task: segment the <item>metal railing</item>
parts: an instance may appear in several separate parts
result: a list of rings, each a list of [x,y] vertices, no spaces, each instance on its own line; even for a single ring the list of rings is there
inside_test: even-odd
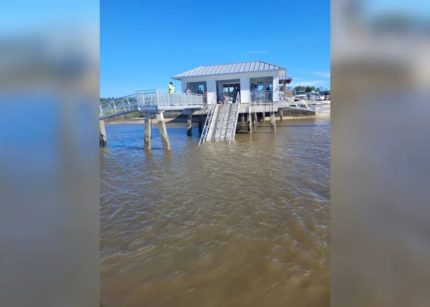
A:
[[[139,103],[137,100],[136,95],[131,95],[123,97],[112,100],[106,101],[100,103],[100,111],[99,118],[105,118],[132,112],[137,111],[139,107]]]
[[[280,102],[291,108],[303,109],[310,110],[310,108],[307,101],[304,100],[296,101],[294,97],[285,97],[284,95],[280,95]]]
[[[138,101],[143,101],[145,105],[158,106],[178,106],[199,105],[204,105],[203,95],[191,93],[190,94],[184,93],[172,93],[170,94],[165,92],[157,91],[140,91],[136,93]]]
[[[251,102],[254,103],[262,103],[273,102],[273,92],[271,91],[251,91]]]
[[[155,90],[147,90],[143,91],[139,91],[134,94],[111,100],[102,102],[100,104],[100,118],[106,118],[133,112],[141,112],[153,109],[161,109],[165,110],[170,108],[174,109],[199,107],[203,107],[205,101],[203,95],[197,94],[175,93],[170,94],[168,93]]]
[[[215,109],[218,106],[215,104],[207,107],[210,109],[208,109],[207,114],[203,128],[201,136],[200,135],[199,146],[201,145],[201,144],[206,142],[208,133],[209,127],[211,123],[212,119]]]

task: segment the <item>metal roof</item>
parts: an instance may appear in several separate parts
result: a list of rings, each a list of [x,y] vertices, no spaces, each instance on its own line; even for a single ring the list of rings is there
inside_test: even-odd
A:
[[[233,64],[228,64],[205,66],[200,66],[184,72],[180,74],[176,75],[171,78],[176,79],[180,79],[186,77],[206,76],[215,75],[228,74],[239,73],[256,72],[267,71],[286,70],[282,67],[277,65],[270,64],[262,61],[254,61],[250,62],[245,62]]]

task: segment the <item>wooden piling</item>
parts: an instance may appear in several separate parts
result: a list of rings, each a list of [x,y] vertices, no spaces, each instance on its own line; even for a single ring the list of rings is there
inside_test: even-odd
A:
[[[251,110],[249,107],[248,111],[247,120],[248,126],[248,130],[249,134],[252,134],[252,129],[253,123],[251,122],[253,122]]]
[[[266,112],[263,112],[262,115],[262,121],[265,122],[266,116]]]
[[[167,150],[171,150],[170,140],[169,139],[165,122],[163,112],[159,112],[156,116],[157,116],[158,125],[159,125],[160,134],[164,148]]]
[[[272,112],[270,116],[270,125],[273,132],[276,132],[276,120],[274,112]]]
[[[105,147],[107,144],[107,137],[106,133],[105,124],[104,120],[99,120],[99,132],[100,134],[99,139],[99,143],[100,147]]]
[[[258,117],[256,112],[254,112],[254,114],[253,112],[251,116],[252,124],[252,125],[255,130],[256,125],[257,127]]]
[[[203,117],[202,115],[199,115],[198,127],[199,135],[201,135],[203,131],[204,122]]]
[[[151,114],[148,112],[146,112],[144,118],[144,124],[145,128],[144,135],[144,148],[148,150],[152,149],[151,148],[151,141],[152,125]]]
[[[283,117],[284,113],[283,114],[283,109],[279,109],[278,114],[279,112],[280,121],[283,121]]]
[[[192,113],[190,113],[188,114],[187,123],[187,134],[188,136],[192,136]]]

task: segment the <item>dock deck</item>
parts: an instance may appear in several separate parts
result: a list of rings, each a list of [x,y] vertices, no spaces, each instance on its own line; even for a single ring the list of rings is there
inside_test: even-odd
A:
[[[148,112],[153,114],[166,111],[187,111],[196,115],[207,115],[213,105],[206,103],[204,95],[195,94],[175,93],[171,94],[154,90],[140,91],[130,95],[100,103],[100,111],[99,118],[102,120],[119,116],[134,112],[146,113]],[[284,101],[274,102],[268,101],[266,102],[244,103],[240,103],[239,110],[239,114],[254,113],[266,113],[277,112],[282,109],[289,109],[300,110],[311,113],[314,112],[308,108],[306,104],[302,104],[290,101]]]

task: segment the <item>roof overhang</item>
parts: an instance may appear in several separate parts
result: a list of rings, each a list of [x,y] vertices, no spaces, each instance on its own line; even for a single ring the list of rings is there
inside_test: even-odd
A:
[[[283,71],[283,74],[285,74],[286,69],[283,67],[261,61],[256,61],[252,62],[245,62],[233,64],[228,64],[205,66],[200,66],[176,75],[171,79],[180,80],[187,78],[199,78],[216,76],[225,75],[234,75],[243,74],[260,73],[265,72],[272,73],[278,71]]]
[[[180,80],[188,78],[200,78],[217,76],[232,75],[246,74],[259,73],[265,73],[263,72],[271,73],[282,70],[284,69],[278,69],[276,70],[269,70],[258,72],[259,71],[251,72],[236,72],[228,73],[210,74],[204,75],[186,76],[172,76],[171,79],[178,80]]]

